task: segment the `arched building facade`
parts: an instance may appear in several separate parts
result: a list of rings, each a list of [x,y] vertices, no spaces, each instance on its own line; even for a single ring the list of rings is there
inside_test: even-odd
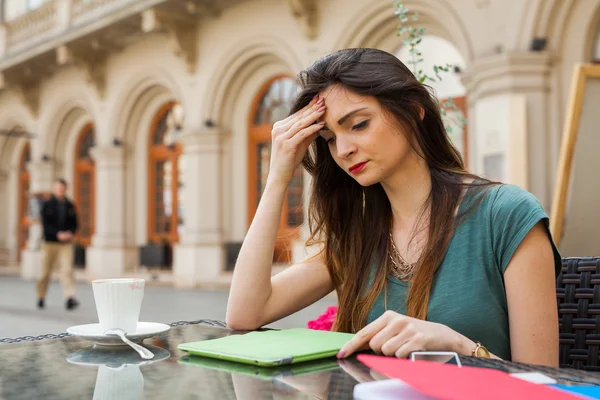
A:
[[[81,228],[77,236],[78,277],[86,279],[121,276],[140,276],[169,281],[178,286],[227,285],[237,254],[255,210],[269,170],[271,124],[287,115],[289,104],[297,88],[294,77],[302,69],[329,52],[346,47],[375,47],[391,52],[407,63],[410,55],[396,32],[400,23],[390,0],[331,0],[326,2],[263,0],[221,2],[219,8],[183,13],[176,18],[158,6],[141,11],[137,28],[105,12],[114,32],[122,32],[120,40],[101,30],[64,45],[67,30],[91,25],[91,12],[104,13],[103,1],[89,0],[89,4],[58,15],[70,15],[71,21],[46,21],[54,30],[48,41],[57,45],[50,51],[37,41],[40,25],[29,24],[27,7],[5,10],[0,37],[0,130],[32,134],[0,136],[0,268],[15,267],[25,279],[35,277],[39,263],[40,227],[31,200],[49,193],[54,178],[65,178],[80,215]],[[419,15],[418,25],[427,29],[422,45],[425,69],[449,62],[455,67],[432,87],[441,100],[452,98],[457,107],[454,117],[466,117],[468,124],[452,130],[453,139],[472,172],[521,186],[536,194],[549,213],[572,69],[579,62],[600,62],[600,0],[535,0],[529,1],[405,0],[405,6]],[[299,168],[287,196],[273,262],[283,267],[306,256],[307,223],[310,178]],[[36,7],[70,7],[68,3],[49,0],[36,3]],[[184,121],[178,126],[172,111],[176,106],[183,111]],[[67,24],[61,37],[60,23]]]

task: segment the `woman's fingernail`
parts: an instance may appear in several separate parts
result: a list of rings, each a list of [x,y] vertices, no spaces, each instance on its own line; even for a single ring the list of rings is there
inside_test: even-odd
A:
[[[339,358],[344,358],[345,356],[345,352],[342,350],[341,350],[337,353],[336,357]]]
[[[312,100],[313,101],[317,99],[319,97],[318,94],[314,96]]]
[[[318,102],[316,103],[318,104],[322,104],[324,100],[324,98],[320,98]]]
[[[326,108],[326,106],[322,106],[316,111],[320,112],[325,110]]]
[[[321,121],[317,124],[320,125],[325,125],[326,123],[326,121]]]

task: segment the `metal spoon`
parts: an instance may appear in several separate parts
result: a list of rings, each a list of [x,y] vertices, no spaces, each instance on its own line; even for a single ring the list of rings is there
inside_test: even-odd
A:
[[[109,329],[104,332],[105,335],[114,335],[118,336],[127,344],[139,353],[142,358],[147,359],[151,359],[155,356],[151,351],[133,342],[126,337],[126,332],[121,329],[116,328],[114,329]]]

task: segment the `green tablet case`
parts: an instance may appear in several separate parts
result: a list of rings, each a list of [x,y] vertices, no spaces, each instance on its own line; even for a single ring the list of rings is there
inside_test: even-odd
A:
[[[277,330],[250,333],[238,335],[233,335],[216,339],[186,343],[178,345],[178,349],[195,355],[243,363],[252,365],[273,366],[292,364],[335,356],[338,352],[354,335],[345,333],[313,330],[298,328],[297,329]]]

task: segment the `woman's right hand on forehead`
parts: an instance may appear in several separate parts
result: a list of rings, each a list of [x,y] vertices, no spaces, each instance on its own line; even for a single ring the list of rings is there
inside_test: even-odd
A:
[[[315,123],[324,114],[325,110],[324,99],[316,96],[309,104],[299,111],[285,119],[275,123],[272,132],[272,146],[269,176],[269,180],[285,184],[289,184],[293,176],[295,170],[300,164],[311,142],[317,137],[325,122]]]

